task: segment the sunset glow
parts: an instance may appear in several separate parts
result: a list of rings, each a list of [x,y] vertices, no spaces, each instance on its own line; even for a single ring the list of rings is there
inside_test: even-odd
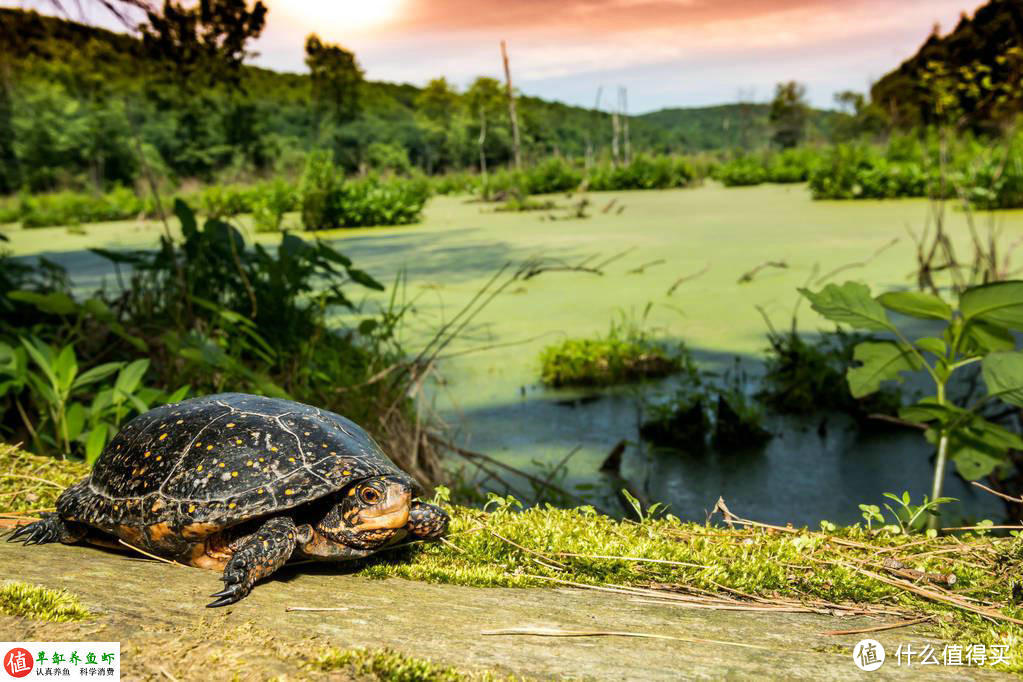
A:
[[[322,0],[298,2],[271,2],[271,21],[275,19],[285,20],[292,24],[306,27],[306,31],[343,35],[349,32],[363,32],[396,21],[404,4],[404,0]]]

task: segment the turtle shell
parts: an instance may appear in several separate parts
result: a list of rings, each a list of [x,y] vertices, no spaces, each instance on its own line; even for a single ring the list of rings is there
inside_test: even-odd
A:
[[[398,476],[416,488],[415,480],[396,466],[362,428],[338,414],[293,401],[229,392],[158,407],[133,419],[121,429],[101,454],[88,481],[88,495],[76,496],[80,505],[71,516],[101,528],[136,527],[165,524],[170,533],[185,526],[204,525],[209,532],[261,516],[292,508],[336,492],[355,481],[381,475]]]

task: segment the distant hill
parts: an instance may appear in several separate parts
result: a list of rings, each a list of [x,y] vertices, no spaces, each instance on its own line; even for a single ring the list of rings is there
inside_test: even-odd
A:
[[[770,106],[765,103],[737,103],[704,107],[682,108],[666,108],[635,117],[655,131],[653,139],[643,141],[647,128],[643,128],[639,134],[641,141],[655,147],[659,143],[671,147],[679,147],[694,151],[698,151],[737,147],[742,148],[754,148],[766,145],[771,136],[771,128],[768,118]],[[839,113],[834,111],[811,109],[808,137],[810,141],[825,139],[829,137]]]
[[[974,117],[980,127],[1005,120],[1023,111],[1023,86],[1020,81],[1023,54],[1004,62],[999,59],[1014,49],[1023,50],[1023,0],[992,0],[977,10],[972,18],[964,14],[953,31],[943,37],[935,29],[915,54],[878,81],[871,90],[872,99],[901,128],[934,122],[934,95],[924,84],[923,75],[935,66],[953,75],[962,67],[981,65],[991,69],[990,78],[993,83],[1007,85],[1014,94],[1005,103],[997,104],[990,98],[974,97],[967,92],[960,96],[960,106]],[[968,79],[976,82],[976,76]]]

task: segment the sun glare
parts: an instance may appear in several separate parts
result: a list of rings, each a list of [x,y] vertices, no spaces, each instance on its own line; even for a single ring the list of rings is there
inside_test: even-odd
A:
[[[362,31],[373,28],[396,19],[405,0],[321,0],[296,3],[287,3],[273,9],[294,18],[322,33],[328,34],[335,31]]]

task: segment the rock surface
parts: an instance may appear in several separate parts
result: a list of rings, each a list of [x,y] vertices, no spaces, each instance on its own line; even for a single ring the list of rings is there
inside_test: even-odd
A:
[[[52,545],[28,547],[0,542],[0,576],[74,592],[97,618],[78,624],[45,624],[0,616],[0,641],[89,635],[122,642],[125,669],[141,677],[172,670],[173,661],[149,667],[129,659],[146,651],[149,643],[175,638],[187,648],[209,646],[208,634],[247,624],[273,634],[277,642],[314,640],[333,647],[384,647],[469,671],[487,669],[528,677],[620,680],[735,679],[779,678],[825,680],[867,675],[854,668],[851,647],[865,636],[881,641],[888,651],[888,660],[872,678],[985,679],[1003,676],[979,669],[894,664],[897,645],[934,646],[940,659],[943,643],[920,626],[862,635],[822,636],[823,631],[875,626],[892,620],[684,608],[635,602],[626,595],[587,590],[475,588],[394,580],[370,580],[345,573],[342,566],[307,565],[285,568],[279,576],[260,585],[241,603],[216,610],[206,609],[207,595],[221,588],[217,573],[150,561],[93,548]],[[612,636],[555,637],[531,635],[483,635],[482,631],[526,627],[654,634],[659,638]],[[289,673],[279,659],[257,666],[260,677]],[[347,611],[285,612],[286,607],[347,607]],[[211,679],[210,670],[194,671],[194,679]],[[191,629],[205,617],[205,636]],[[173,678],[193,678],[179,667]],[[305,674],[292,670],[286,677],[300,679]]]

